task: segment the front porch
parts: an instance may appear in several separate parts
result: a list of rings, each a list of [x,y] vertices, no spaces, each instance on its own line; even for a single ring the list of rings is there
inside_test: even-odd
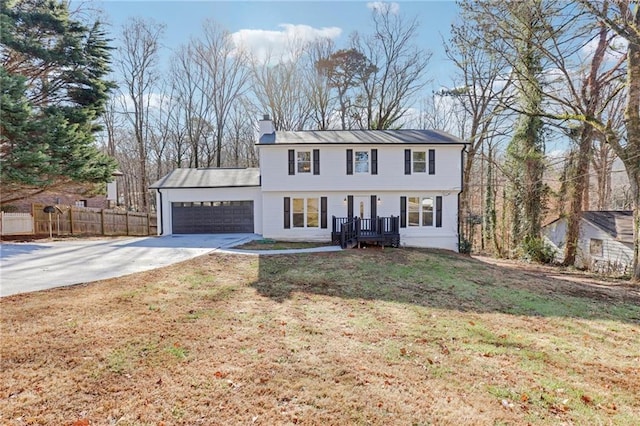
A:
[[[355,217],[338,217],[332,216],[332,243],[345,248],[359,247],[361,243],[371,243],[383,246],[399,247],[400,242],[399,223],[399,217],[395,216],[387,217],[363,218]]]

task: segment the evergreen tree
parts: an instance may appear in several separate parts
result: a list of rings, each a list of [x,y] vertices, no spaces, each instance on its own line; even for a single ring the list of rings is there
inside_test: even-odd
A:
[[[0,22],[2,26],[2,54],[0,68],[2,107],[0,118],[1,138],[0,177],[4,186],[1,195],[2,202],[10,202],[69,182],[86,183],[108,182],[115,167],[115,161],[99,151],[94,144],[95,133],[99,130],[95,120],[103,113],[109,90],[115,86],[105,78],[109,72],[110,52],[108,41],[99,21],[89,27],[70,17],[67,2],[52,0],[27,0],[20,2],[1,1],[0,6]]]

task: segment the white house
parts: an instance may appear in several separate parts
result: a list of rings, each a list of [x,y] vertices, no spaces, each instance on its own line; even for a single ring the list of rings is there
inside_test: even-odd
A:
[[[633,211],[584,211],[580,220],[578,245],[575,265],[580,268],[584,268],[602,273],[616,273],[623,274],[627,272],[632,265],[633,255],[633,230],[632,226],[633,216]],[[559,260],[561,260],[566,243],[567,218],[560,218],[543,227],[543,236],[556,250]]]
[[[458,250],[459,228],[458,217],[459,195],[462,190],[462,164],[466,143],[450,134],[431,130],[372,130],[275,132],[271,121],[266,116],[259,124],[259,169],[177,169],[150,186],[158,192],[159,234],[189,233],[256,232],[266,238],[293,241],[329,241],[338,238],[343,224],[354,218],[361,220],[356,227],[369,231],[383,228],[396,234],[393,244]]]

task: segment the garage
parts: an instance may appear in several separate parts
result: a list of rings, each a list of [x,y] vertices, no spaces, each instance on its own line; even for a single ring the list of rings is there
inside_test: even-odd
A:
[[[173,233],[182,234],[237,233],[254,233],[254,214],[253,201],[247,200],[242,201],[191,202],[172,202],[172,225]]]
[[[262,208],[261,178],[259,168],[202,168],[196,169],[180,168],[173,171],[149,187],[155,191],[158,219],[158,235],[183,234],[201,234],[262,233],[262,226],[261,214]]]

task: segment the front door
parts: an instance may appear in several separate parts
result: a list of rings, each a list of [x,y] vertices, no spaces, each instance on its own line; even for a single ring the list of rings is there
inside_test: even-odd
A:
[[[371,201],[370,197],[364,196],[354,196],[354,216],[355,216],[361,219],[369,219],[371,216]]]

